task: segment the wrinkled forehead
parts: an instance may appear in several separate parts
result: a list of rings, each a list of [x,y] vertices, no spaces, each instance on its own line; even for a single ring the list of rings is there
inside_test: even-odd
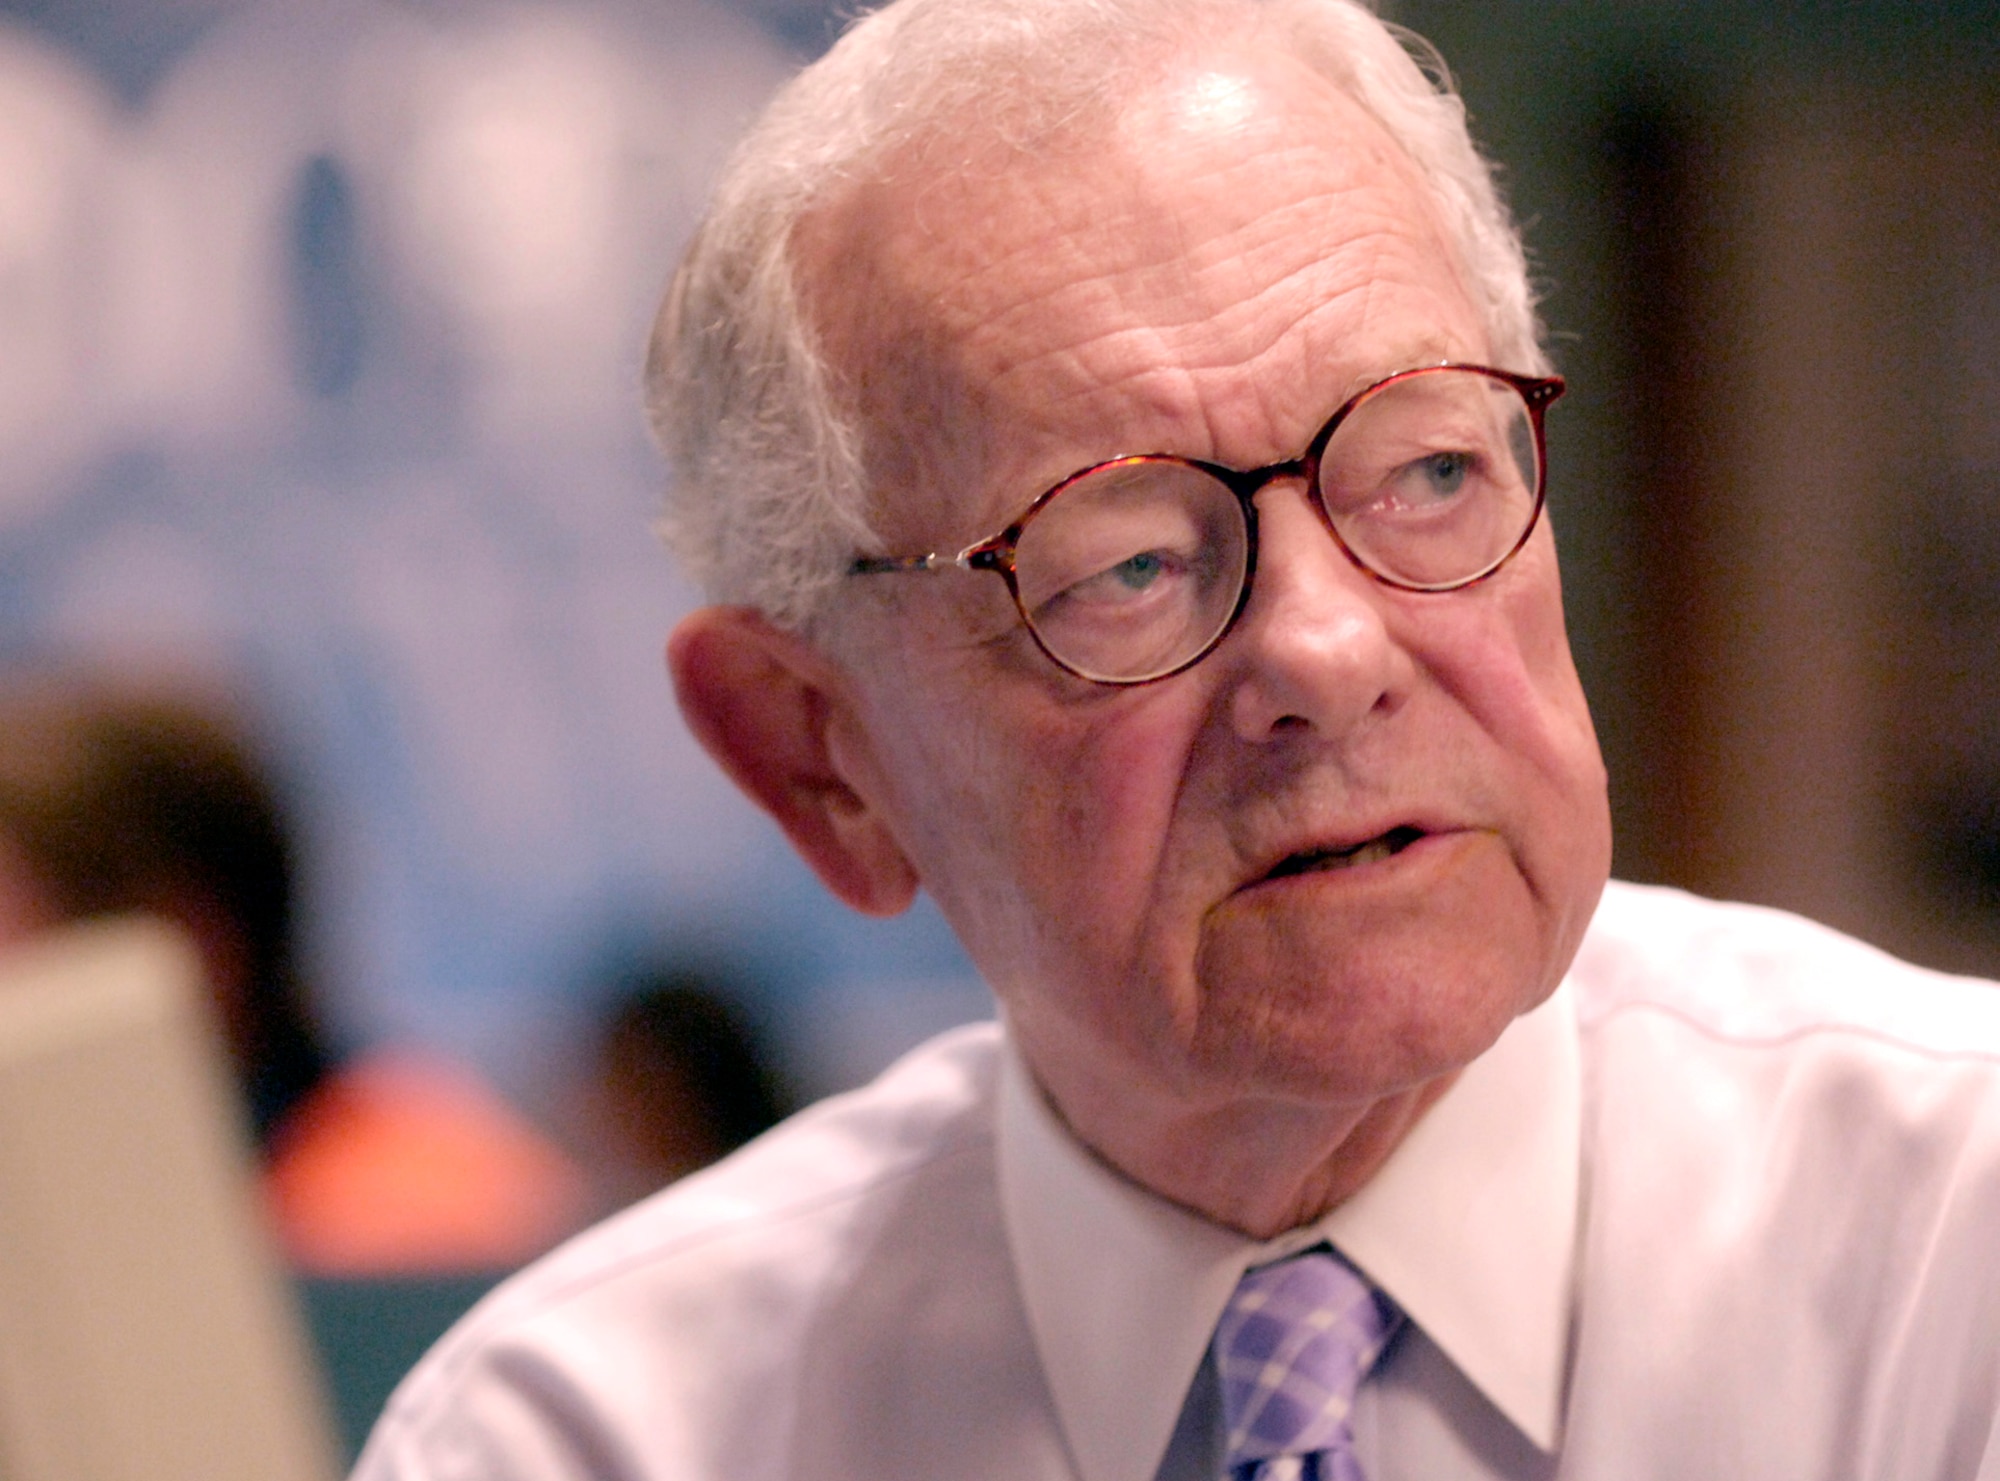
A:
[[[1114,111],[1029,153],[972,129],[940,132],[894,159],[805,223],[794,245],[806,307],[846,410],[860,425],[879,529],[892,541],[906,522],[926,523],[944,489],[977,504],[984,490],[1057,479],[1087,457],[1157,449],[1257,462],[1293,455],[1285,387],[1309,416],[1327,393],[1296,361],[1315,337],[1301,329],[1328,304],[1394,278],[1421,281],[1446,296],[1463,288],[1416,166],[1362,108],[1328,81],[1283,54],[1257,53],[1180,63]],[[1218,386],[1231,395],[1270,395],[1271,449],[1189,446],[1188,412],[1197,403],[1214,405]]]

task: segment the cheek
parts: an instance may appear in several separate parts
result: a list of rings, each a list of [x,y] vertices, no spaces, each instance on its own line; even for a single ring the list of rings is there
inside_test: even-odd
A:
[[[1154,688],[1090,699],[1079,709],[1050,708],[1004,736],[1000,742],[1015,769],[1023,844],[1032,853],[1020,861],[1023,877],[1037,881],[1047,915],[1055,919],[1079,918],[1079,932],[1109,946],[1142,918],[1162,864],[1186,766],[1192,727],[1169,690]]]
[[[1518,863],[1557,941],[1579,939],[1610,868],[1610,830],[1605,772],[1586,701],[1570,655],[1553,564],[1553,549],[1545,530],[1503,577],[1475,591],[1479,599],[1444,608],[1419,644],[1413,643],[1440,688],[1471,720],[1460,761],[1481,783],[1503,824]]]
[[[1445,599],[1435,614],[1437,621],[1414,632],[1411,644],[1442,689],[1471,716],[1486,745],[1499,754],[1515,785],[1535,784],[1541,808],[1559,800],[1570,822],[1603,802],[1604,773],[1590,716],[1568,645],[1551,540],[1544,525],[1529,548],[1491,582]]]
[[[1142,943],[1141,923],[1156,887],[1196,721],[1169,685],[1127,691],[1055,692],[1040,678],[1031,684],[987,683],[976,709],[954,702],[905,716],[903,730],[920,747],[903,774],[936,778],[934,796],[911,800],[925,882],[989,975],[1011,975],[1010,970],[1077,980],[1080,961],[1093,981],[1123,976]]]

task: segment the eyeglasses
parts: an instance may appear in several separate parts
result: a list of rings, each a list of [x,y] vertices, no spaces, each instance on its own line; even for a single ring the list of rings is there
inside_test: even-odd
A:
[[[1166,454],[1123,455],[1083,469],[1045,491],[1006,529],[955,554],[858,558],[848,572],[857,575],[958,568],[999,573],[1034,641],[1056,665],[1084,679],[1111,685],[1141,685],[1186,670],[1217,647],[1247,604],[1258,551],[1255,495],[1274,478],[1298,476],[1311,487],[1337,545],[1364,572],[1388,587],[1425,594],[1461,589],[1492,574],[1526,543],[1544,505],[1545,408],[1562,394],[1565,382],[1478,366],[1449,364],[1406,370],[1368,386],[1336,410],[1299,459],[1248,471]]]

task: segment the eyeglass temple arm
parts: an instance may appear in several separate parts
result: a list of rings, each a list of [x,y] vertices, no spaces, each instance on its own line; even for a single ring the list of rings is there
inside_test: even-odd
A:
[[[873,574],[943,569],[960,563],[956,557],[935,553],[897,557],[857,557],[849,568],[850,574]]]
[[[956,554],[933,553],[898,557],[857,557],[848,569],[852,575],[941,570],[953,568],[972,570],[986,568],[997,563],[984,545],[978,545]]]

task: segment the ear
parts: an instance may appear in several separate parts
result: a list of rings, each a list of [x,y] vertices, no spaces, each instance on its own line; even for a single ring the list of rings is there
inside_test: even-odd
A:
[[[667,659],[680,709],[693,734],[736,784],[776,820],[801,856],[835,895],[859,912],[886,917],[903,911],[913,901],[919,878],[878,806],[846,772],[844,749],[829,740],[830,730],[859,731],[844,674],[811,644],[776,627],[751,607],[708,607],[692,613],[679,624],[668,642]]]

